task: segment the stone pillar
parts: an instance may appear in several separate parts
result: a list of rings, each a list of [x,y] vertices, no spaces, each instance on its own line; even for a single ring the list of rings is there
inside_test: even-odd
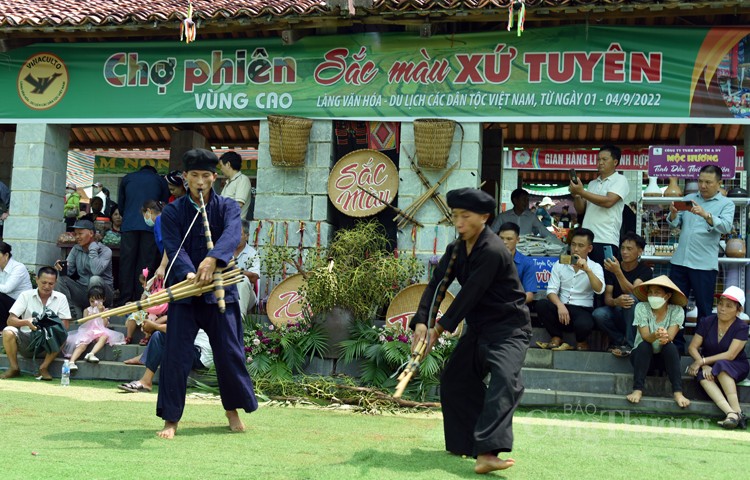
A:
[[[67,156],[71,128],[67,125],[53,125],[41,124],[18,124],[13,161],[13,177],[11,187],[10,215],[5,223],[4,240],[12,246],[15,259],[35,270],[40,266],[53,264],[61,255],[61,251],[56,245],[57,238],[65,229],[63,218],[64,194],[66,178]]]
[[[11,183],[13,162],[13,153],[16,135],[15,132],[5,132],[4,134],[0,134],[0,180],[8,186],[10,187]]]
[[[444,197],[449,190],[465,187],[479,187],[481,175],[482,123],[463,123],[463,140],[462,139],[462,128],[456,127],[446,169],[421,169],[424,175],[433,186],[443,175],[447,169],[457,161],[459,165],[437,190]],[[416,219],[425,226],[417,230],[416,249],[411,234],[411,228],[400,233],[398,237],[398,247],[401,252],[413,252],[427,265],[430,258],[434,255],[441,256],[447,246],[456,236],[455,229],[452,225],[440,222],[444,216],[433,201],[429,199],[416,214]],[[399,176],[400,178],[398,207],[405,210],[426,190],[416,173],[411,169],[408,155],[414,156],[415,149],[413,123],[401,123],[401,152]],[[435,250],[435,238],[437,238],[437,247]]]
[[[183,171],[182,158],[185,152],[195,148],[211,149],[205,137],[196,131],[190,130],[179,130],[172,133],[170,144],[170,158],[169,163],[170,167],[170,171],[176,170]]]
[[[320,229],[320,242],[322,246],[328,245],[333,233],[332,225],[328,221],[328,207],[327,184],[333,158],[332,140],[333,136],[333,122],[326,120],[315,120],[311,131],[304,167],[278,167],[271,165],[268,120],[260,120],[257,178],[255,206],[255,220],[250,223],[250,240],[252,244],[259,225],[258,242],[262,254],[262,246],[267,245],[298,247],[301,239],[303,248],[315,248],[318,242],[318,224]],[[264,297],[273,286],[270,282],[261,280],[261,297]],[[286,273],[294,273],[290,267]]]

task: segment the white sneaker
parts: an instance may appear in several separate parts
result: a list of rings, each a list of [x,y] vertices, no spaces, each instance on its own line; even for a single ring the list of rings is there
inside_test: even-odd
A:
[[[94,355],[90,353],[84,357],[87,362],[94,363],[99,363],[100,360]]]
[[[78,366],[73,362],[69,362],[69,369],[70,371],[74,371],[78,370]]]

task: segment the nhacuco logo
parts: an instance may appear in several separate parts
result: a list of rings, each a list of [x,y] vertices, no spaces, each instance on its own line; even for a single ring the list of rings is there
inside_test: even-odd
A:
[[[67,68],[59,57],[50,53],[39,53],[32,56],[24,62],[17,80],[17,90],[20,98],[28,107],[38,110],[49,109],[58,103],[66,93],[69,82],[69,76]]]

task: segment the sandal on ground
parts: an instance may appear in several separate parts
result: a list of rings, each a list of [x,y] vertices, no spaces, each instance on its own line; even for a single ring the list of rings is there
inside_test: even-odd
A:
[[[118,388],[124,391],[132,393],[147,392],[151,392],[151,389],[147,388],[139,381],[134,381],[126,384],[118,385]]]
[[[538,347],[542,349],[552,349],[556,348],[560,346],[560,344],[549,342],[542,342],[539,341],[535,342]]]
[[[132,337],[130,336],[126,336],[124,339],[124,344],[127,345],[131,343],[132,341]]]
[[[148,345],[149,339],[149,337],[144,337],[139,341],[139,345],[141,346],[145,346]]]
[[[91,353],[87,354],[84,358],[87,362],[94,363],[99,363],[100,360],[96,356]]]
[[[722,428],[729,429],[736,429],[740,424],[741,414],[736,412],[728,412],[726,417],[724,420],[717,422]]]
[[[551,348],[551,350],[556,351],[562,351],[575,350],[575,347],[572,346],[567,343],[563,343],[555,347]]]
[[[632,349],[628,346],[621,346],[613,349],[611,352],[613,355],[619,358],[626,358],[630,356],[632,352]]]

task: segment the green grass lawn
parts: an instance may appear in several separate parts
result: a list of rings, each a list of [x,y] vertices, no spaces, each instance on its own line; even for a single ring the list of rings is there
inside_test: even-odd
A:
[[[154,415],[156,394],[119,394],[111,383],[78,381],[68,388],[27,379],[0,380],[0,456],[3,479],[217,479],[428,479],[479,478],[473,472],[473,461],[444,453],[441,417],[433,412],[402,415],[364,415],[340,410],[262,406],[257,412],[242,417],[249,429],[246,434],[229,434],[220,403],[215,400],[189,399],[176,439],[169,441],[154,437],[162,422]],[[518,411],[515,423],[515,467],[490,477],[525,479],[605,479],[746,478],[750,433],[741,431],[727,432],[701,419],[672,419],[652,417],[624,417],[590,410],[586,412]]]

